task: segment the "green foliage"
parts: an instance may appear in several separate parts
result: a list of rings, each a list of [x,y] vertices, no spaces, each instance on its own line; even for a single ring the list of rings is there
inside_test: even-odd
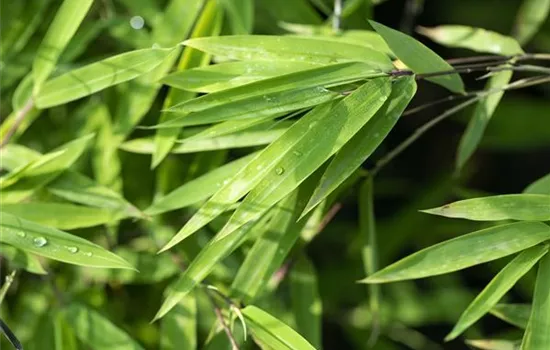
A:
[[[484,349],[546,350],[550,348],[550,255],[550,177],[543,147],[550,145],[547,124],[549,70],[543,63],[550,60],[547,18],[550,1],[524,0],[519,10],[503,4],[510,16],[493,16],[483,26],[467,16],[485,5],[411,2],[403,13],[399,30],[369,19],[386,10],[381,1],[271,0],[32,0],[2,2],[0,168],[0,272],[6,277],[0,289],[2,347],[67,350],[102,349],[286,349],[293,350],[343,347],[362,349],[441,349],[443,341]],[[439,15],[436,22],[460,23],[429,28],[418,26],[416,31],[440,46],[418,40],[412,30],[424,5]],[[516,328],[483,327],[478,322],[489,313]],[[442,113],[434,118],[408,118],[410,114],[436,110]],[[479,73],[485,87],[462,75]],[[463,98],[467,100],[450,108],[441,104]],[[481,279],[491,281],[480,291],[475,290]],[[474,110],[448,120],[472,104]],[[464,133],[454,130],[469,117]],[[440,122],[449,128],[429,133]],[[511,37],[498,29],[515,27]],[[519,303],[508,303],[513,289]],[[422,285],[413,280],[431,277]],[[450,332],[441,340],[441,328]]]

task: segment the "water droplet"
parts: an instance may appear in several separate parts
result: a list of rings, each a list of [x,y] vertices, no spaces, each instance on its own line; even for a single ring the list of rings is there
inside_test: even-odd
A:
[[[223,185],[225,185],[229,183],[229,179],[227,179],[223,181]]]
[[[296,157],[300,157],[302,154],[302,153],[298,151],[294,151],[292,152]]]
[[[89,257],[93,256],[94,255],[90,252],[86,252],[83,254]]]
[[[16,233],[18,236],[22,238],[26,237],[26,233],[23,231],[17,231]]]
[[[308,127],[310,128],[308,129],[311,129],[318,123],[315,121],[311,123],[310,123]]]
[[[282,175],[284,172],[285,171],[284,168],[280,167],[279,167],[275,169],[276,174],[278,175]]]
[[[33,242],[34,246],[39,247],[44,247],[48,242],[46,238],[42,237],[37,237],[33,239]]]
[[[70,246],[65,248],[71,253],[74,254],[78,252],[79,250],[78,248],[73,246]]]
[[[142,29],[144,26],[144,21],[143,17],[139,16],[135,16],[130,19],[130,24],[132,28],[138,30],[138,29]]]

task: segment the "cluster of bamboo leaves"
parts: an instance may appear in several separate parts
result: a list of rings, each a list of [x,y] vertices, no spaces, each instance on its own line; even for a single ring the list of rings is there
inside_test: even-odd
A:
[[[250,338],[263,349],[319,349],[321,345],[321,308],[314,269],[302,250],[317,235],[339,194],[357,181],[364,181],[360,193],[361,233],[368,237],[362,252],[370,294],[369,307],[375,319],[382,300],[378,284],[445,274],[517,253],[465,310],[446,340],[452,340],[489,312],[526,330],[521,340],[498,343],[499,348],[550,349],[550,256],[548,252],[550,209],[550,174],[528,187],[524,193],[467,199],[424,211],[429,214],[478,221],[496,221],[495,225],[429,247],[378,271],[372,195],[376,180],[370,172],[365,180],[361,167],[391,131],[417,91],[417,79],[428,80],[456,94],[466,94],[464,83],[454,67],[414,38],[371,20],[372,30],[334,31],[326,25],[281,24],[288,35],[251,35],[255,2],[248,0],[170,0],[163,10],[153,1],[121,1],[116,5],[140,14],[151,27],[139,35],[127,32],[127,21],[83,21],[103,3],[91,0],[64,0],[57,6],[54,1],[38,0],[9,9],[22,16],[2,40],[2,53],[6,60],[2,89],[13,87],[12,112],[2,123],[0,161],[4,174],[0,179],[1,213],[0,230],[1,253],[11,269],[41,275],[57,265],[40,257],[85,267],[63,281],[84,293],[87,281],[112,284],[159,283],[162,298],[153,320],[160,322],[160,348],[165,349],[197,348],[197,310],[210,302],[219,313],[217,321],[211,319],[205,348],[223,349],[234,343],[250,344]],[[548,13],[549,1],[525,1],[514,38],[478,28],[454,25],[419,30],[438,44],[508,57],[489,77],[485,91],[469,100],[477,104],[457,152],[456,167],[459,172],[478,147],[486,126],[505,91],[510,88],[514,64],[525,54],[521,46],[533,35]],[[37,305],[30,315],[14,314],[10,321],[20,323],[17,336],[34,348],[42,343],[36,332],[52,334],[57,349],[80,349],[82,344],[94,349],[143,349],[138,342],[92,307],[71,299],[54,281],[52,291],[30,290],[20,298]],[[40,152],[17,141],[26,131],[38,126],[40,115],[75,101],[80,102],[70,117],[79,121],[75,138]],[[123,196],[122,171],[120,152],[149,155],[157,178],[151,202],[133,203]],[[275,277],[290,256],[297,257],[290,274],[294,320],[267,311],[280,281]],[[104,29],[131,50],[89,63],[72,63]],[[536,264],[538,272],[532,305],[498,304],[499,300]],[[136,222],[151,234],[122,244],[118,233],[122,219]],[[187,177],[174,176],[173,154],[188,156]],[[185,209],[186,217],[176,229],[163,223],[164,215]],[[36,45],[31,40],[48,12],[54,17]],[[90,240],[81,237],[83,229],[102,225],[105,234]],[[58,297],[60,307],[46,313],[49,298]],[[347,1],[343,17],[353,14],[357,1]],[[300,0],[295,11],[309,13],[310,4]],[[93,177],[76,169],[89,160]],[[240,250],[245,254],[241,262],[231,254]],[[14,279],[3,284],[2,298]],[[161,282],[177,275],[168,285]],[[140,173],[131,175],[139,183]]]

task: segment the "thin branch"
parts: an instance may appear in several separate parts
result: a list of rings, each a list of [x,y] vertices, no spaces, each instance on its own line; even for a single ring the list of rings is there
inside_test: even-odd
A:
[[[334,217],[342,207],[342,203],[335,203],[327,212],[323,218],[322,218],[315,234],[317,234],[323,230],[332,220]]]
[[[22,345],[15,335],[3,320],[0,317],[0,332],[4,334],[10,343],[14,346],[16,350],[23,350],[23,346]]]
[[[0,149],[4,147],[10,140],[12,136],[13,136],[20,125],[23,121],[26,116],[32,109],[34,105],[32,99],[29,99],[22,109],[18,111],[14,121],[12,125],[2,140],[0,144]]]
[[[10,274],[5,277],[5,281],[0,290],[0,305],[1,305],[4,299],[6,294],[14,280],[16,274],[16,270],[13,270]]]
[[[477,56],[461,58],[456,58],[445,60],[451,65],[468,63],[491,62],[497,62],[504,63],[515,57],[516,56],[506,56],[490,55],[487,55],[483,56]]]
[[[206,294],[209,300],[212,305],[217,318],[225,332],[231,344],[232,348],[232,350],[239,350],[239,347],[230,329],[225,320],[220,308],[216,305],[215,301],[208,291],[208,289],[206,293]]]

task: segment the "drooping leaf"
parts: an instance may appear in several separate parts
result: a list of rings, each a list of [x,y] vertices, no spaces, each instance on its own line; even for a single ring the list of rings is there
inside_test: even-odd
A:
[[[511,324],[523,329],[527,328],[527,326],[531,312],[531,304],[496,304],[490,311],[491,314]]]
[[[159,65],[172,54],[174,53],[174,49],[142,49],[114,56],[92,64],[70,71],[45,82],[40,91],[36,97],[36,105],[40,108],[46,108],[62,104],[87,96],[111,86],[133,79],[150,71]]]
[[[321,349],[322,339],[321,321],[322,313],[322,304],[318,289],[317,276],[314,268],[310,261],[302,257],[292,268],[290,275],[290,286],[293,314],[296,320],[296,328],[299,334],[303,336],[316,349]]]
[[[383,283],[420,278],[439,275],[459,270],[503,257],[531,247],[549,239],[550,235],[550,227],[540,222],[521,222],[511,224],[496,226],[471,233],[431,246],[413,254],[381,270],[361,281],[365,283]]]
[[[161,323],[161,332],[160,339],[161,339],[160,350],[197,349],[197,302],[194,294],[190,293],[178,303],[171,313],[170,313],[164,317]]]
[[[522,252],[499,272],[475,299],[462,314],[457,323],[445,339],[447,341],[454,339],[468,328],[494,307],[501,298],[513,287],[515,283],[537,263],[548,251],[548,247],[540,245],[528,249]]]
[[[528,42],[540,28],[548,16],[550,9],[550,0],[523,0],[517,16],[514,31],[514,35],[522,45]]]
[[[141,350],[145,349],[125,332],[114,324],[108,319],[99,313],[86,306],[76,303],[72,303],[66,306],[62,312],[71,327],[81,342],[96,350],[105,350],[109,349],[126,350]]]
[[[415,39],[403,33],[373,21],[369,21],[378,34],[380,34],[397,57],[414,72],[418,74],[441,72],[447,72],[453,70],[452,66],[445,61],[433,51]],[[447,74],[439,76],[433,77],[426,79],[446,88],[455,93],[464,93],[464,84],[458,74]]]
[[[227,36],[191,39],[182,43],[213,55],[236,60],[287,61],[305,61],[326,64],[357,61],[367,63],[373,70],[386,71],[392,68],[391,62],[385,54],[367,47],[351,44],[332,41],[293,36],[237,35],[233,36]]]
[[[530,194],[539,194],[550,195],[550,173],[549,173],[531,184],[523,191],[523,193]]]
[[[315,348],[309,343],[303,337],[281,321],[256,306],[250,305],[243,309],[242,312],[245,318],[247,324],[256,340],[272,348],[294,350],[314,350]]]
[[[524,53],[518,43],[514,38],[491,31],[485,29],[458,25],[443,25],[437,27],[429,28],[419,27],[418,30],[419,33],[428,37],[439,44],[450,47],[464,48],[479,52],[491,53],[499,55],[510,56]]]
[[[425,210],[423,212],[431,214],[454,218],[462,218],[470,220],[487,221],[512,220],[522,220],[545,221],[550,220],[550,195],[526,194],[510,194],[506,195],[502,195],[469,199],[451,203],[441,207]]]
[[[389,133],[416,92],[416,84],[413,78],[408,77],[403,79],[399,79],[392,84],[392,91],[386,102],[377,112],[362,128],[336,155],[330,163],[319,184],[316,190],[312,196],[304,212],[307,213],[329,195],[349,177],[375,150]]]
[[[492,93],[484,98],[477,103],[472,116],[464,133],[461,138],[458,148],[456,160],[456,169],[460,171],[478,147],[487,126],[505,91]],[[504,71],[497,73],[490,77],[485,87],[486,90],[496,89],[501,88],[509,83],[513,75],[513,71]]]
[[[60,261],[77,265],[94,267],[117,268],[134,268],[125,261],[125,260],[95,244],[84,239],[59,230],[28,221],[7,213],[2,212],[0,226],[0,241],[11,245],[27,252]]]
[[[15,267],[23,269],[31,273],[40,274],[47,274],[37,257],[24,251],[8,245],[0,245],[0,255],[6,259],[11,264]]]
[[[550,319],[550,257],[548,254],[539,261],[538,271],[532,305],[531,312],[526,330],[522,341],[521,350],[541,350],[550,348]]]
[[[478,349],[487,350],[519,350],[519,345],[520,345],[518,341],[505,340],[493,339],[477,339],[473,340],[466,340],[466,344],[473,346]]]
[[[161,82],[175,88],[196,92],[203,92],[210,93],[220,91],[276,76],[314,68],[320,65],[309,62],[281,61],[236,61],[234,62],[226,62],[199,68],[189,69],[173,73],[163,78]]]
[[[35,88],[35,94],[41,91],[41,85],[48,77],[54,69],[60,55],[71,39],[93,3],[93,0],[64,0],[57,12],[55,17],[39,47],[34,59],[33,66],[33,73]]]

